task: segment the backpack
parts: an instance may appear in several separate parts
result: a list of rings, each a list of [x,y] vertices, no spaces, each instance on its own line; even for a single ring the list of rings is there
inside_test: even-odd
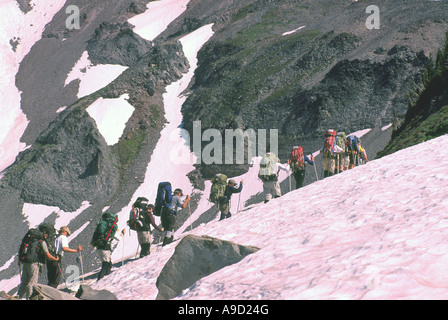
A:
[[[358,144],[360,143],[360,139],[356,136],[348,136],[347,139],[347,150],[350,151],[359,152],[359,149]]]
[[[145,210],[148,204],[148,199],[143,197],[139,197],[134,203],[132,206],[132,209],[130,213],[129,219],[127,223],[131,230],[137,231],[141,227],[143,226],[144,222],[140,218],[141,213]]]
[[[267,153],[267,154],[263,156],[260,162],[260,168],[258,176],[263,182],[269,181],[273,181],[277,180],[278,175],[277,168],[278,159],[275,154],[271,153]]]
[[[224,197],[225,192],[227,184],[227,175],[223,174],[217,174],[212,180],[212,185],[209,198],[209,201],[213,203],[218,203],[221,197]]]
[[[326,132],[325,136],[324,147],[324,151],[328,152],[331,154],[333,153],[335,144],[336,142],[336,138],[337,134],[335,130],[330,129]]]
[[[118,220],[118,215],[110,211],[106,211],[102,216],[100,220],[97,225],[91,240],[91,245],[99,249],[110,249],[110,244],[118,228],[116,224]]]
[[[345,132],[340,132],[337,134],[336,145],[339,147],[343,150],[345,151],[346,150],[347,140],[346,140],[347,138]]]
[[[45,261],[45,255],[42,248],[41,244],[44,239],[44,235],[39,229],[33,228],[28,230],[28,231],[22,239],[21,246],[20,244],[18,255],[20,263],[33,263],[37,262],[44,263]]]
[[[47,234],[47,238],[45,240],[46,243],[50,254],[56,257],[57,249],[57,243],[58,233],[54,226],[54,224],[48,223],[41,223],[38,227],[39,230],[43,233]]]
[[[165,208],[170,208],[171,203],[172,199],[172,188],[170,182],[160,182],[158,186],[157,194],[156,197],[154,215],[157,216],[161,216],[162,210],[165,206]]]
[[[303,170],[304,166],[304,157],[303,148],[300,146],[295,146],[291,149],[290,158],[290,166],[293,171],[299,170]]]

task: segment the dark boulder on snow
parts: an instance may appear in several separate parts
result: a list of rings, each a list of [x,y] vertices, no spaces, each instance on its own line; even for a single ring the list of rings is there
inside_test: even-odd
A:
[[[33,292],[30,298],[32,300],[78,300],[77,298],[70,294],[56,289],[52,287],[45,285],[41,284],[37,284],[33,286]]]
[[[91,287],[87,285],[81,285],[76,294],[76,297],[82,300],[118,300],[116,296],[111,292],[107,290],[96,290]]]
[[[260,250],[256,247],[240,245],[232,242],[206,236],[186,235],[177,246],[173,255],[168,261],[162,270],[156,282],[159,292],[156,299],[159,300],[171,299],[179,295],[183,290],[188,288],[198,280],[215,272],[222,268],[236,263],[240,261],[246,256]]]

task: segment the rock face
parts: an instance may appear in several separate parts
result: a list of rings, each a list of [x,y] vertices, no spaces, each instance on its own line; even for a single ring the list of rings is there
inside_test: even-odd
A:
[[[186,235],[177,246],[173,255],[168,261],[162,270],[157,280],[156,284],[159,290],[157,300],[171,299],[179,295],[181,291],[191,286],[198,280],[226,266],[239,262],[246,256],[259,250],[259,248],[240,245],[235,243],[214,238],[207,236],[200,237],[192,235]]]
[[[119,179],[118,169],[114,165],[113,156],[104,139],[99,132],[93,120],[85,110],[78,109],[60,116],[64,119],[53,122],[43,135],[39,137],[33,147],[21,153],[17,160],[18,165],[12,166],[5,177],[10,187],[20,190],[21,197],[24,202],[45,204],[51,206],[56,206],[69,213],[80,207],[81,203],[78,199],[92,200],[98,197],[106,199],[110,197]]]

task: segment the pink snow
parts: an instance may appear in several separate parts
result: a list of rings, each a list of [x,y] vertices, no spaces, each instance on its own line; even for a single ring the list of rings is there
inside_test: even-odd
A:
[[[45,26],[62,7],[65,3],[65,0],[36,0],[32,2],[33,8],[26,15],[21,11],[16,1],[2,1],[0,4],[0,19],[2,22],[0,25],[0,50],[2,57],[2,62],[0,65],[0,96],[2,99],[2,104],[0,104],[0,114],[2,115],[0,129],[0,172],[13,163],[18,153],[22,151],[25,147],[24,143],[19,141],[29,122],[20,108],[20,93],[15,85],[15,77],[18,71],[20,63],[34,44],[40,39]],[[9,42],[11,40],[15,40],[19,42],[14,53]]]
[[[106,65],[92,65],[89,59],[87,50],[85,51],[69,73],[65,82],[65,86],[76,79],[80,80],[79,88],[77,96],[79,98],[89,95],[106,86],[123,73],[129,67],[125,66],[108,64]]]
[[[189,0],[162,0],[158,1],[152,1],[147,4],[147,10],[143,13],[133,17],[127,21],[135,27],[133,31],[143,38],[150,41],[154,40],[155,38],[167,28],[169,24],[179,16],[186,10]]]
[[[105,99],[101,97],[99,98],[86,109],[89,114],[95,121],[99,131],[105,139],[108,145],[113,145],[117,143],[122,135],[126,125],[126,123],[132,115],[135,108],[126,101],[130,97],[126,94],[125,94],[116,99]]]
[[[290,192],[266,204],[260,204],[234,215],[231,219],[210,222],[184,234],[177,232],[176,237],[183,237],[188,233],[211,236],[261,248],[238,263],[224,268],[200,280],[177,299],[276,299],[280,300],[293,299],[446,299],[448,292],[448,277],[445,270],[448,259],[448,218],[448,164],[445,160],[448,155],[448,150],[438,147],[448,142],[448,134],[326,179],[315,182],[301,189]],[[97,283],[94,287],[111,290],[121,299],[155,299],[157,292],[155,282],[163,266],[173,253],[175,244],[163,248],[160,252],[154,249],[150,256],[125,265]],[[261,182],[256,179],[247,179],[243,194],[254,194],[253,187],[260,186]],[[254,175],[257,169],[255,165],[245,176]]]

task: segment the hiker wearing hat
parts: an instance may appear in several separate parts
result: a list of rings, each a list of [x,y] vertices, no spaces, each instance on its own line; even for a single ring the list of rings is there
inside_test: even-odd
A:
[[[48,275],[48,285],[52,287],[57,288],[60,283],[62,275],[62,270],[61,263],[64,252],[78,253],[78,252],[82,251],[82,246],[79,244],[77,249],[73,249],[69,248],[69,244],[68,237],[72,234],[67,226],[62,226],[59,231],[59,235],[56,240],[56,254],[60,259],[57,261],[47,261]]]
[[[151,236],[151,225],[160,232],[164,231],[164,227],[160,228],[155,222],[155,219],[153,215],[154,209],[154,205],[148,204],[145,209],[141,212],[140,216],[140,220],[142,223],[142,225],[138,227],[137,232],[138,241],[141,247],[140,258],[144,257],[150,254],[150,248],[152,239]]]
[[[242,190],[243,185],[243,181],[242,179],[239,186],[237,189],[235,180],[231,179],[229,179],[229,180],[224,193],[224,196],[219,198],[219,209],[221,213],[219,221],[226,219],[231,217],[230,208],[230,203],[231,197],[233,193],[240,193]]]
[[[171,202],[169,209],[164,207],[162,212],[161,217],[162,226],[166,232],[163,242],[162,247],[170,243],[174,240],[173,230],[177,214],[177,212],[186,207],[190,200],[190,196],[187,194],[185,201],[182,202],[183,193],[181,189],[175,189]]]

